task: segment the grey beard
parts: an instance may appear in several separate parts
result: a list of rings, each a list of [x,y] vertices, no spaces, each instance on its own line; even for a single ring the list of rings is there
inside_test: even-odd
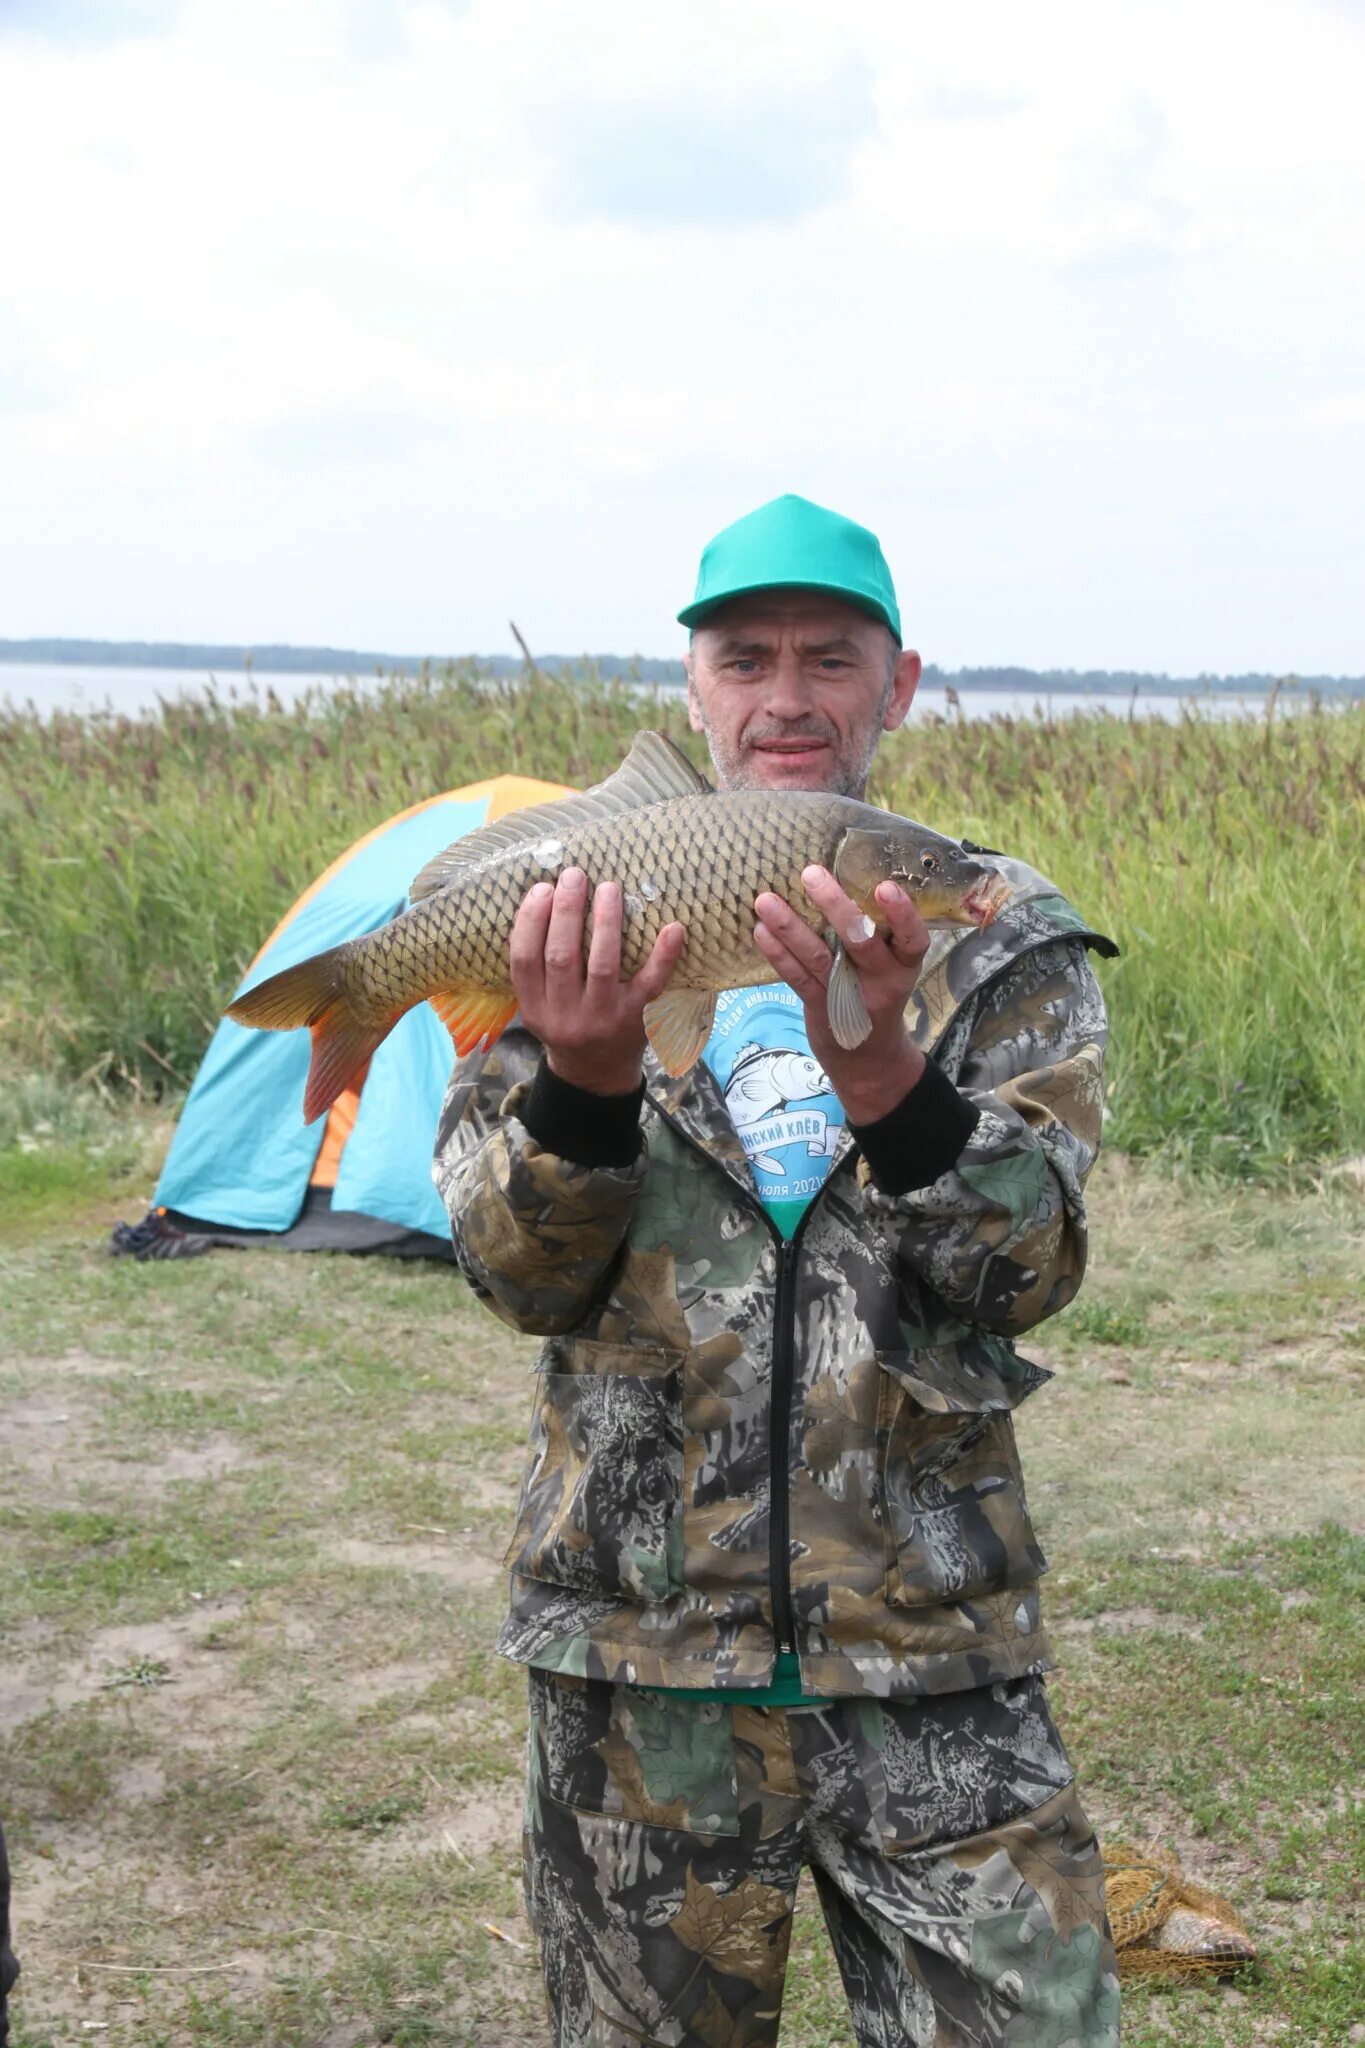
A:
[[[835,756],[825,787],[828,792],[861,800],[864,796],[873,759],[882,736],[882,721],[890,701],[894,679],[889,679],[873,720],[852,752]],[[711,726],[702,709],[702,723],[718,787],[732,792],[771,786],[759,782],[753,771],[749,754],[742,750],[733,758],[725,758],[718,752]]]

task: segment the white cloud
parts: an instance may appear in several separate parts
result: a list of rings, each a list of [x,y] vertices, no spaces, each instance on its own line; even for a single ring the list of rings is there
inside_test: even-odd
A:
[[[9,37],[0,89],[0,238],[1,631],[314,640],[397,647],[505,646],[509,607],[541,646],[669,648],[700,544],[714,527],[779,489],[805,489],[880,527],[926,652],[939,659],[1197,668],[1364,668],[1354,566],[1365,538],[1358,460],[1326,428],[1358,423],[1365,30],[1358,12],[1319,0],[978,3],[955,11],[852,0],[836,15],[808,0],[640,8],[630,0],[187,0],[178,8],[109,0],[97,39],[66,9]]]
[[[1365,426],[1365,390],[1331,393],[1309,407],[1305,415],[1306,423],[1314,427],[1326,429]]]
[[[644,229],[701,226],[722,231],[743,225],[790,222],[842,198],[851,157],[873,123],[867,68],[846,60],[840,67],[803,85],[743,91],[743,82],[724,75],[705,91],[680,98],[671,91],[656,98],[587,96],[543,112],[540,124],[555,211],[563,216],[606,218]]]

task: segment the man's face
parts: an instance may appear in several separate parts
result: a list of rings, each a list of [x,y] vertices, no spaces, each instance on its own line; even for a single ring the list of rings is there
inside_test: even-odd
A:
[[[816,789],[861,797],[880,735],[903,723],[920,676],[919,654],[900,651],[885,627],[850,604],[818,592],[777,589],[731,600],[696,629],[687,663],[691,727],[706,734],[720,788]]]

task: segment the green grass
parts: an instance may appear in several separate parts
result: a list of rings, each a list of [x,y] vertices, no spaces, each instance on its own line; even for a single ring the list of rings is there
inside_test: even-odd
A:
[[[1084,1765],[1092,1800],[1106,1814],[1150,1816],[1151,1831],[1182,1832],[1195,1842],[1217,1845],[1226,1875],[1218,1879],[1251,1921],[1263,1946],[1259,1969],[1242,1981],[1246,2031],[1214,2034],[1217,1996],[1182,1994],[1188,2038],[1203,2038],[1193,2017],[1208,1997],[1209,2038],[1259,2041],[1258,2022],[1279,2021],[1275,2039],[1313,2045],[1347,2041],[1365,1989],[1365,1953],[1349,1937],[1359,1917],[1365,1868],[1365,1815],[1356,1797],[1365,1755],[1358,1705],[1364,1649],[1365,1541],[1329,1524],[1311,1534],[1214,1545],[1200,1560],[1134,1555],[1121,1538],[1068,1577],[1065,1611],[1100,1617],[1094,1634],[1074,1638],[1056,1693],[1069,1743]],[[1170,1993],[1136,1990],[1128,2000],[1129,2038],[1143,2039],[1142,2022],[1172,2005]],[[1144,1626],[1105,1633],[1104,1616],[1143,1614]]]
[[[118,1104],[108,1089],[47,1075],[13,1076],[0,1095],[0,1242],[32,1237],[78,1213],[137,1209],[155,1177],[153,1162],[169,1127],[146,1114],[133,1090]]]
[[[1113,1016],[1108,1132],[1114,1145],[1232,1177],[1283,1177],[1365,1148],[1365,1042],[1357,1010],[1365,921],[1357,885],[1365,774],[1365,706],[1220,722],[1192,714],[1175,724],[1090,715],[1054,721],[933,722],[890,737],[879,755],[872,794],[879,802],[1034,861],[1124,950],[1102,973]],[[9,1071],[175,1093],[192,1074],[222,1007],[269,930],[323,865],[400,807],[446,788],[509,770],[580,784],[607,774],[640,724],[660,725],[704,759],[679,701],[588,678],[490,685],[468,670],[357,691],[337,690],[283,709],[266,694],[171,707],[162,718],[0,716],[0,1052]],[[0,1153],[21,1135],[55,1147],[61,1133],[30,1089],[0,1115]]]
[[[499,1573],[527,1425],[529,1348],[476,1308],[449,1269],[357,1260],[236,1254],[140,1269],[106,1259],[78,1206],[63,1228],[10,1237],[0,1255],[0,1536],[7,1562],[1,1585],[0,1795],[15,1866],[17,1940],[27,1971],[16,2014],[19,2048],[58,2048],[82,2038],[173,2048],[366,2048],[381,2041],[433,2048],[495,2048],[543,2039],[536,1968],[522,1917],[516,1862],[525,1677],[491,1651],[504,1598]],[[1018,1415],[1031,1507],[1053,1567],[1045,1592],[1060,1659],[1052,1696],[1091,1809],[1107,1835],[1157,1836],[1239,1907],[1261,1949],[1261,1964],[1229,1986],[1133,1990],[1126,1999],[1125,2048],[1330,2048],[1350,2040],[1362,2000],[1359,1690],[1365,1643],[1358,1485],[1364,1457],[1361,1201],[1346,1182],[1315,1192],[1207,1185],[1108,1157],[1093,1184],[1097,1244],[1085,1293],[1025,1347],[1058,1374]],[[782,2048],[852,2048],[836,1968],[808,1888],[799,1907]]]
[[[0,1231],[12,1224],[30,1228],[64,1216],[74,1204],[99,1197],[109,1186],[110,1172],[106,1163],[74,1149],[41,1149],[28,1153],[16,1148],[0,1153]]]

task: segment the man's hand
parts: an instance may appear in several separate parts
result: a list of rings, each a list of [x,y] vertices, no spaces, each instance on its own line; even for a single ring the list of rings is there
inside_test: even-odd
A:
[[[592,898],[592,933],[586,961],[582,950],[589,891],[583,870],[570,867],[554,883],[537,883],[528,893],[517,914],[510,941],[511,976],[523,1023],[543,1043],[551,1071],[570,1084],[603,1095],[628,1094],[640,1084],[646,1037],[642,1018],[643,1008],[663,991],[686,941],[685,927],[669,923],[660,933],[644,966],[628,982],[621,977],[622,897],[618,884],[603,882]]]
[[[766,959],[803,1000],[809,1044],[853,1123],[870,1123],[889,1113],[920,1080],[926,1062],[906,1028],[903,1012],[916,984],[930,940],[929,931],[907,894],[892,882],[879,884],[875,899],[890,932],[868,932],[868,919],[823,866],[805,868],[802,879],[807,895],[842,942],[859,979],[873,1027],[869,1037],[852,1052],[840,1047],[829,1026],[826,994],[834,959],[829,948],[780,896],[766,892],[757,898],[755,940]]]

